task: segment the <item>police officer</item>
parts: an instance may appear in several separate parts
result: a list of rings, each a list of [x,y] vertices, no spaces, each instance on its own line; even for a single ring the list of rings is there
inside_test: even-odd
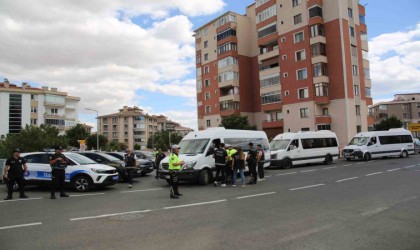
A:
[[[173,145],[172,148],[172,152],[169,157],[169,163],[170,183],[170,198],[178,199],[178,198],[183,195],[179,193],[178,188],[179,177],[179,173],[182,167],[182,166],[185,162],[180,160],[178,156],[180,147],[177,145]]]
[[[167,156],[161,151],[163,150],[159,148],[157,154],[155,156],[156,175],[155,178],[158,179],[159,177],[159,170],[160,162]]]
[[[226,151],[228,156],[226,167],[226,183],[229,184],[235,184],[233,183],[232,182],[233,175],[232,164],[232,157],[237,151],[238,150],[234,149],[232,145],[228,144],[226,144],[225,147],[226,147]]]
[[[131,150],[127,150],[125,155],[124,156],[124,161],[126,165],[126,169],[128,176],[128,180],[129,184],[128,187],[131,188],[132,188],[133,184],[133,172],[135,171],[136,163],[136,156]]]
[[[257,150],[258,154],[257,155],[258,173],[260,181],[265,180],[264,175],[264,168],[265,158],[264,151],[261,144],[258,144],[257,146]]]
[[[247,156],[247,160],[250,173],[252,177],[249,182],[248,184],[257,184],[257,173],[256,169],[257,161],[257,151],[254,147],[253,149],[253,143],[251,142],[248,144],[249,148],[248,154]]]
[[[5,200],[11,200],[13,193],[13,187],[16,181],[19,187],[20,198],[29,198],[24,193],[25,180],[23,175],[27,173],[27,167],[26,162],[24,158],[20,157],[20,149],[15,149],[11,158],[7,159],[4,170],[3,176],[7,183],[8,190],[8,194]]]
[[[222,187],[226,187],[226,171],[229,171],[226,167],[226,165],[228,157],[226,150],[224,148],[225,144],[221,143],[214,151],[214,155],[213,156],[215,159],[216,172],[214,185],[217,187],[219,181],[220,183],[220,173],[222,178],[221,183],[222,181]]]
[[[49,162],[52,170],[51,173],[51,179],[52,177],[51,186],[51,199],[56,199],[55,192],[55,188],[57,184],[60,192],[60,197],[68,197],[70,196],[64,193],[65,175],[65,170],[69,162],[62,152],[62,150],[63,150],[61,146],[57,146],[55,149],[55,154],[51,156],[50,155]]]

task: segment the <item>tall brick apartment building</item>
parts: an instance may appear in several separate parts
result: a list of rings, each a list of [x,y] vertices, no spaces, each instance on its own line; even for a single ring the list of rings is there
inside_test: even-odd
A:
[[[199,129],[218,126],[224,117],[235,114],[248,116],[250,123],[267,132],[269,138],[283,132],[293,132],[309,130],[331,130],[338,133],[340,144],[347,143],[352,136],[360,131],[367,131],[374,121],[368,114],[368,106],[372,105],[368,55],[367,28],[365,22],[365,8],[355,0],[259,0],[247,7],[245,15],[228,12],[195,30],[196,50],[198,120]]]

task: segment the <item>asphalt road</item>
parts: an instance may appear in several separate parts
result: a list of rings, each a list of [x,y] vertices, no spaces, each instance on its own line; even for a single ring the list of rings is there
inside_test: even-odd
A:
[[[179,191],[185,195],[179,200],[169,199],[169,192],[166,182],[155,180],[151,175],[139,178],[131,190],[124,184],[118,184],[108,188],[81,194],[68,192],[72,197],[49,200],[49,190],[29,187],[27,194],[32,199],[26,200],[0,201],[0,249],[214,249],[408,249],[420,249],[420,155],[404,159],[397,158],[375,160],[370,162],[340,161],[328,166],[320,165],[303,166],[287,170],[266,170],[266,180],[244,188],[182,185]],[[6,195],[5,187],[1,185],[0,190]]]

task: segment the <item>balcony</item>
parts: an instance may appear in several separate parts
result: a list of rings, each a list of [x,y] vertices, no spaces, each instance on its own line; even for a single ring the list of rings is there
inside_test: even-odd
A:
[[[309,8],[315,5],[322,6],[323,6],[323,0],[308,0],[307,3],[307,7]]]
[[[279,102],[263,104],[261,105],[261,109],[263,112],[267,112],[272,111],[282,110],[282,105],[283,105],[281,101]]]
[[[223,82],[219,82],[218,86],[219,88],[232,87],[239,87],[239,79],[234,79],[232,80],[225,81]]]
[[[65,107],[65,103],[56,103],[48,102],[44,102],[44,106],[51,107]]]
[[[330,97],[328,96],[315,96],[314,100],[316,104],[321,105],[325,105],[330,103]]]
[[[282,119],[277,119],[279,120],[273,119],[275,120],[264,120],[262,124],[262,128],[265,129],[282,128],[284,125],[284,120]]]
[[[319,56],[315,56],[311,58],[311,62],[312,64],[321,63],[328,63],[328,60],[326,56],[322,55],[317,55]]]
[[[220,96],[219,99],[220,102],[229,101],[239,102],[240,100],[240,96],[237,94],[232,94],[228,95]]]
[[[326,37],[322,36],[318,36],[310,38],[310,43],[311,45],[315,44],[320,43],[326,44],[327,43],[326,41]]]
[[[280,72],[280,66],[278,66],[276,67],[270,68],[263,70],[260,71],[259,74],[260,79],[262,79],[270,75],[272,75]]]
[[[278,32],[273,32],[275,33],[272,33],[266,36],[262,37],[258,39],[258,44],[259,46],[263,46],[269,44],[270,44],[278,40]]]
[[[279,56],[279,50],[277,49],[270,51],[259,55],[258,57],[258,61],[261,62],[268,59],[278,56]]]
[[[57,114],[47,113],[48,112],[44,113],[44,118],[49,119],[65,119],[65,116],[63,115]]]
[[[323,76],[317,76],[313,77],[313,82],[314,84],[321,83],[329,83],[329,77],[325,75],[321,75]]]
[[[327,115],[319,115],[315,117],[315,123],[318,124],[331,124],[332,122],[331,116]]]
[[[238,102],[230,100],[228,101],[219,102],[221,103],[219,105],[220,109],[220,115],[223,116],[240,115],[239,104],[239,102]]]

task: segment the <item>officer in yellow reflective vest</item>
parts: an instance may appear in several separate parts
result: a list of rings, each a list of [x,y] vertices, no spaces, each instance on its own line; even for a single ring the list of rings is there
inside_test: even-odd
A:
[[[232,165],[231,167],[232,161],[232,156],[238,151],[232,147],[233,146],[229,144],[225,144],[226,150],[228,157],[227,163],[226,166],[226,184],[233,184],[232,182],[233,174]]]
[[[179,157],[178,156],[180,148],[178,145],[173,145],[172,148],[172,152],[169,157],[169,163],[170,183],[170,198],[177,199],[181,196],[183,195],[179,193],[178,188],[179,177],[179,173],[184,163],[184,161],[180,161]]]

